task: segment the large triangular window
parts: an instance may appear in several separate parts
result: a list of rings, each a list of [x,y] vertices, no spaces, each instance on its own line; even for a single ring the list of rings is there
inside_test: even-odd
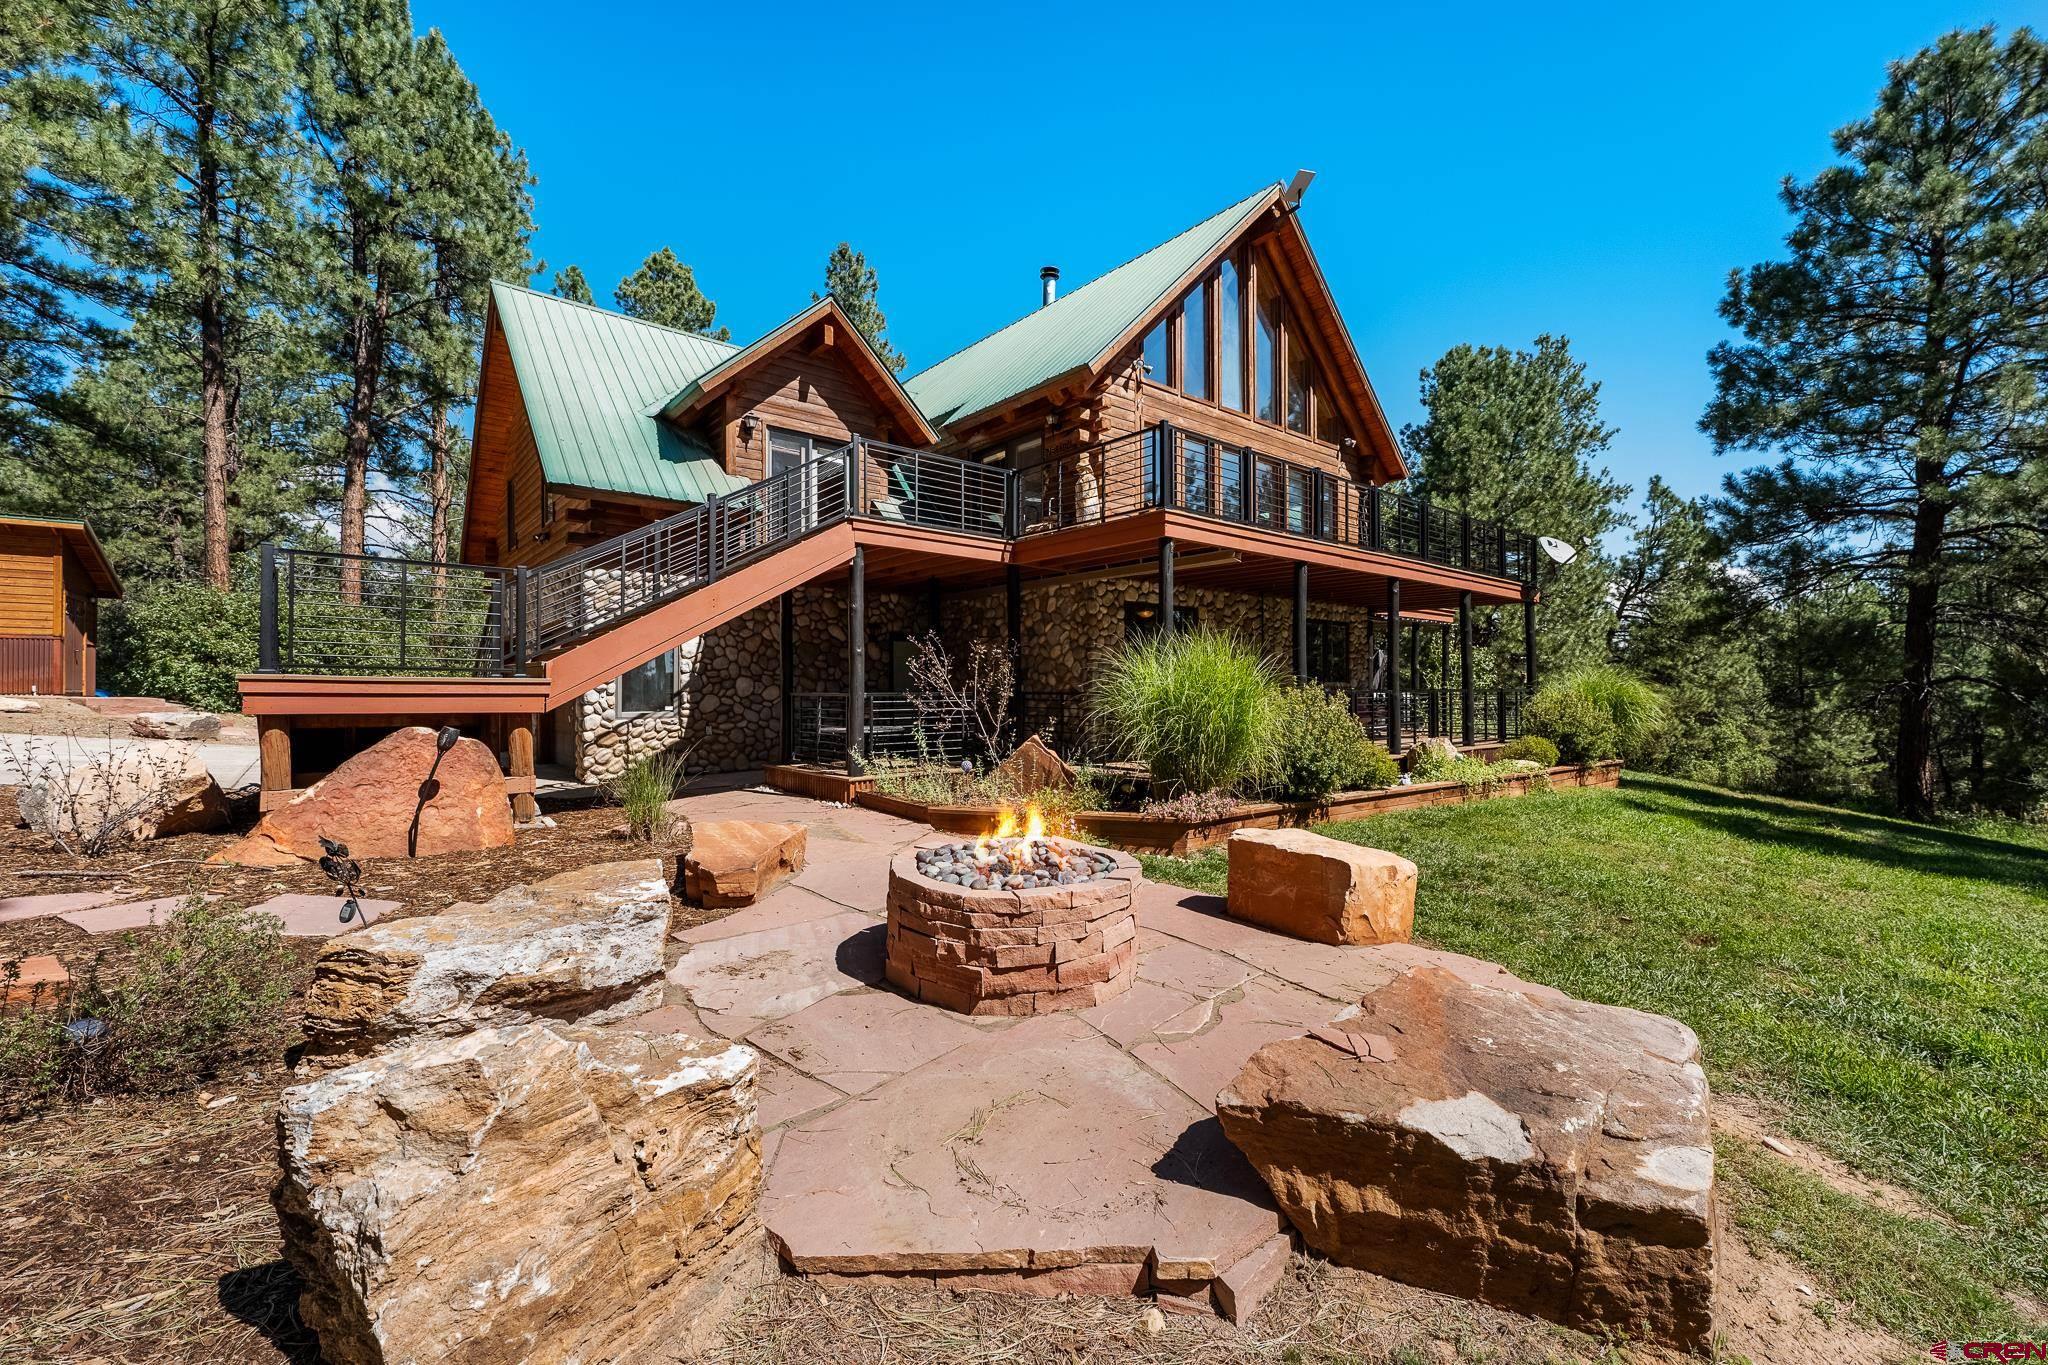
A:
[[[1282,284],[1283,272],[1267,250],[1246,246],[1229,254],[1163,313],[1141,342],[1146,381],[1341,449],[1350,435],[1339,400],[1331,391],[1327,368],[1319,362],[1312,328]]]

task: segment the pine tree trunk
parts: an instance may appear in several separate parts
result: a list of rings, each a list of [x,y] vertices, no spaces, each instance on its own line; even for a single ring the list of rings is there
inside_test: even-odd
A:
[[[380,377],[390,299],[380,279],[373,285],[370,301],[354,321],[351,363],[352,389],[344,435],[344,463],[339,532],[341,596],[352,605],[361,601],[362,566],[359,560],[345,557],[363,554],[366,542],[367,476],[373,436],[372,421]],[[350,259],[359,286],[371,283],[367,230],[358,225]]]
[[[1940,556],[1948,508],[1947,499],[1930,496],[1945,488],[1945,472],[1941,461],[1918,461],[1915,476],[1920,491],[1915,511],[1905,593],[1903,681],[1901,691],[1896,766],[1896,805],[1901,814],[1914,819],[1929,819],[1934,815],[1936,768],[1934,758],[1935,702],[1934,676],[1936,667]]]
[[[230,582],[228,502],[232,435],[229,408],[229,381],[220,260],[220,168],[215,140],[217,112],[208,94],[202,92],[194,114],[197,161],[195,188],[199,212],[199,286],[197,309],[200,334],[200,384],[202,404],[203,533],[202,548],[202,576],[208,586],[225,591]]]

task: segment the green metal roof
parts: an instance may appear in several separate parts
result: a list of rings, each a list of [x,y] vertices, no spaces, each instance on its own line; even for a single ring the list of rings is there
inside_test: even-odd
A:
[[[550,483],[691,503],[745,486],[746,480],[728,474],[710,449],[646,413],[737,351],[735,346],[506,283],[493,282],[492,297],[531,425],[545,479]]]
[[[1267,187],[1120,266],[928,368],[903,384],[935,427],[942,427],[975,415],[1070,371],[1100,363],[1102,353],[1134,324],[1167,303],[1183,277],[1230,239],[1269,203],[1280,187]]]

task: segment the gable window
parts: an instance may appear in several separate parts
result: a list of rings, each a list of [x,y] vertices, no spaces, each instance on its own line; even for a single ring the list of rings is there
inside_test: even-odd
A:
[[[1172,380],[1168,365],[1169,319],[1164,318],[1144,337],[1142,358],[1146,368],[1145,378],[1154,383],[1171,386]]]
[[[1291,430],[1304,434],[1309,432],[1313,382],[1313,369],[1297,325],[1289,327],[1287,337],[1287,426]]]
[[[1219,399],[1223,406],[1240,411],[1245,409],[1245,392],[1243,358],[1243,303],[1240,279],[1234,260],[1226,258],[1221,264],[1217,280],[1218,311]]]
[[[1250,248],[1236,256],[1225,256],[1145,333],[1140,347],[1146,381],[1330,444],[1342,447],[1348,434],[1329,396],[1305,318],[1283,298],[1282,273],[1276,259],[1262,249]]]
[[[1280,420],[1279,383],[1280,348],[1280,300],[1268,274],[1261,272],[1256,309],[1254,342],[1255,364],[1256,414],[1260,420],[1278,424]]]
[[[674,703],[676,652],[670,649],[621,676],[619,707],[621,714],[638,714],[670,710]]]
[[[1185,298],[1182,311],[1183,375],[1182,389],[1188,396],[1208,400],[1214,399],[1213,379],[1208,341],[1208,310],[1209,288],[1205,282],[1194,287]]]

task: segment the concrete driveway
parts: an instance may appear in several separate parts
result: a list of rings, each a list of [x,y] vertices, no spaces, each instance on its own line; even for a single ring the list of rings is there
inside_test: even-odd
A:
[[[120,750],[140,749],[153,751],[171,748],[186,742],[116,737],[38,735],[0,732],[0,786],[19,785],[24,767],[34,768],[53,757],[68,767]],[[258,749],[254,744],[207,741],[194,744],[210,773],[225,791],[258,782]]]

